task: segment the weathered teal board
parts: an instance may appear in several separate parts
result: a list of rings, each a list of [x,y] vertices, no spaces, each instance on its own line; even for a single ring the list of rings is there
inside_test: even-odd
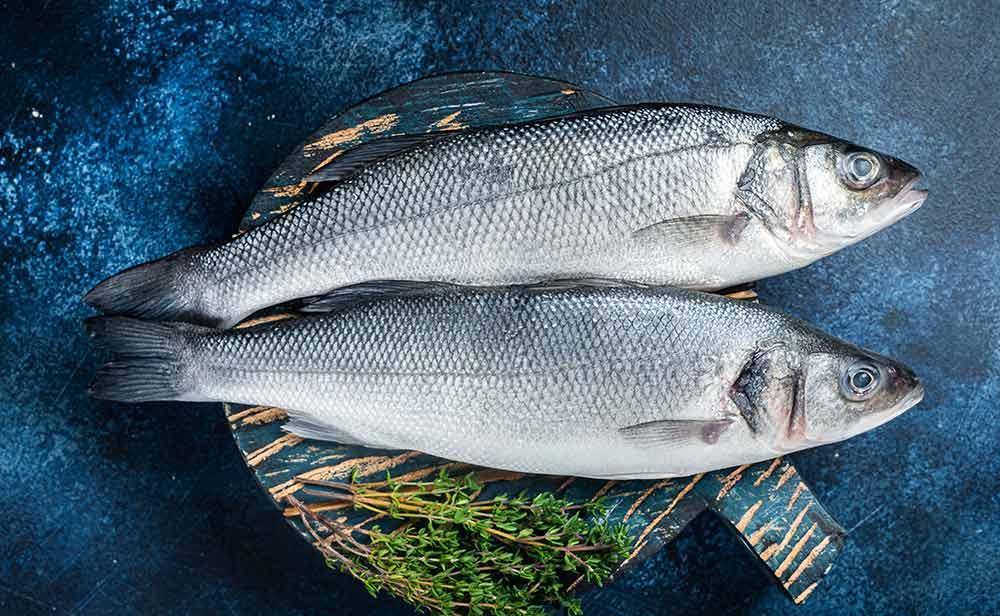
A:
[[[788,460],[777,460],[683,478],[658,481],[602,481],[489,472],[488,493],[557,490],[580,503],[604,495],[613,521],[628,521],[636,543],[625,567],[656,552],[697,515],[708,508],[722,516],[794,601],[802,603],[832,566],[842,546],[844,530],[824,509]],[[322,167],[344,150],[374,138],[396,134],[456,130],[482,125],[534,119],[615,104],[604,97],[562,82],[507,73],[456,73],[424,79],[385,92],[351,108],[331,120],[291,154],[255,198],[241,225],[244,230],[288,209],[325,188],[301,179]],[[299,478],[322,479],[346,478],[356,471],[359,476],[380,479],[388,469],[396,476],[427,477],[444,467],[456,473],[475,469],[415,452],[390,452],[302,439],[281,431],[285,413],[275,408],[225,405],[235,439],[252,470],[276,504],[308,541],[314,541],[282,500],[292,494],[309,506],[323,507],[318,498],[303,494]],[[247,322],[290,317],[278,309]],[[364,521],[364,514],[338,509],[352,524]]]

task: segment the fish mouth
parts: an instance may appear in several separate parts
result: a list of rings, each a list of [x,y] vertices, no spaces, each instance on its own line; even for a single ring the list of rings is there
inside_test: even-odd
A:
[[[918,174],[910,180],[898,191],[896,195],[877,210],[884,212],[884,219],[880,226],[888,226],[911,214],[921,207],[929,195],[929,191],[922,187],[923,177]]]
[[[922,186],[923,176],[915,171],[913,175],[894,196],[879,203],[866,214],[861,230],[842,235],[823,233],[820,229],[815,232],[815,245],[819,247],[824,255],[832,254],[847,244],[852,244],[868,238],[885,229],[911,214],[921,207],[929,195],[929,191]]]
[[[845,433],[830,436],[826,438],[808,438],[804,440],[811,446],[823,445],[842,441],[875,429],[895,419],[916,405],[923,400],[925,392],[923,384],[914,376],[914,384],[912,389],[908,392],[888,410],[870,414],[863,418],[851,429]]]
[[[912,389],[903,396],[891,409],[881,414],[875,414],[870,417],[870,421],[866,422],[859,433],[866,432],[889,422],[906,412],[923,400],[925,392],[924,386],[920,380],[913,376],[914,384]]]
[[[894,418],[921,402],[925,394],[924,384],[917,379],[912,390],[905,395],[900,401],[890,419]]]

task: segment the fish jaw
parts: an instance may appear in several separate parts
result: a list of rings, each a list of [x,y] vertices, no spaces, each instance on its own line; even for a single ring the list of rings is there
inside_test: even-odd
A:
[[[924,180],[919,173],[901,188],[897,195],[873,211],[874,218],[872,230],[866,237],[897,222],[913,213],[923,205],[929,194],[928,189],[918,187]]]
[[[895,419],[921,402],[925,394],[924,384],[914,377],[912,389],[891,407],[881,412],[868,414],[860,418],[852,425],[850,430],[837,434],[831,434],[825,437],[820,437],[804,435],[789,446],[783,449],[783,453],[788,453],[843,441],[873,430]]]
[[[911,391],[907,393],[904,397],[891,408],[885,412],[872,415],[863,419],[858,425],[858,429],[852,436],[866,432],[876,428],[898,417],[921,402],[925,394],[925,389],[923,383],[916,379],[916,383]]]

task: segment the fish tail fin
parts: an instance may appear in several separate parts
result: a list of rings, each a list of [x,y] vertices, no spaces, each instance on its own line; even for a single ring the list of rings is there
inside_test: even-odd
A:
[[[129,268],[102,281],[83,297],[84,303],[110,315],[124,315],[155,320],[186,321],[207,325],[216,325],[219,319],[214,315],[207,315],[200,309],[198,299],[193,292],[195,284],[194,277],[185,274],[190,273],[193,259],[196,255],[205,251],[207,247],[195,247],[179,251],[160,259]]]
[[[177,323],[150,322],[126,317],[111,317],[99,316],[85,320],[86,328],[95,345],[114,354],[114,359],[99,369],[88,393],[95,398],[125,402],[141,402],[159,400],[193,399],[193,389],[190,379],[185,378],[184,353],[192,336],[207,328]]]

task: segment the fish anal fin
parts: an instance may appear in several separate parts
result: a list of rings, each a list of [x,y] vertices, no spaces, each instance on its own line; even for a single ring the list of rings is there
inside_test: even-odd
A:
[[[620,433],[629,444],[639,447],[678,447],[694,441],[706,444],[715,444],[733,422],[733,418],[727,417],[723,418],[702,420],[691,419],[659,420],[632,425],[619,429]]]
[[[354,445],[372,448],[389,449],[393,448],[372,442],[368,439],[361,438],[346,430],[331,425],[300,412],[289,410],[290,421],[282,426],[282,430],[303,438],[317,440],[334,442],[346,445]]]
[[[676,246],[695,246],[718,241],[731,245],[736,245],[750,221],[749,214],[739,213],[730,215],[718,214],[707,214],[664,220],[635,231],[633,235],[639,241]]]
[[[339,182],[355,174],[361,169],[371,164],[394,156],[428,143],[451,136],[451,132],[405,134],[377,139],[347,150],[336,156],[304,178],[308,182],[316,183],[329,182]]]

